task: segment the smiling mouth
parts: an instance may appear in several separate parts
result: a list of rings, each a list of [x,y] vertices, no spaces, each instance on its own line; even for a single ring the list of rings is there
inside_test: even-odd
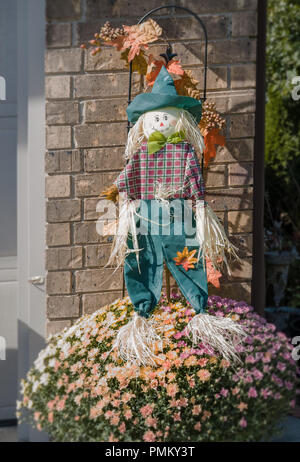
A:
[[[171,127],[167,126],[163,126],[165,127],[159,127],[159,131],[165,131],[169,129]],[[152,127],[153,130],[156,131],[155,127]]]

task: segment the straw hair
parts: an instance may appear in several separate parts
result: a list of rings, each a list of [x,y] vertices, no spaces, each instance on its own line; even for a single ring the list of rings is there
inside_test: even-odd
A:
[[[185,110],[180,110],[181,114],[179,119],[175,127],[175,132],[184,131],[186,140],[193,146],[198,154],[202,154],[205,148],[205,144],[198,125],[195,118],[193,117],[191,113]]]
[[[129,131],[127,139],[127,143],[125,149],[125,157],[126,159],[130,159],[137,150],[138,150],[145,138],[143,127],[144,119],[146,114],[142,114],[137,121]]]

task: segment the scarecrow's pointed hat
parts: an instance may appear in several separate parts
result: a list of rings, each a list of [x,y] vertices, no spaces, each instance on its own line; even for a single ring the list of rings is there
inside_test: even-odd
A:
[[[127,108],[128,121],[135,123],[140,116],[146,112],[167,107],[175,107],[184,109],[188,111],[193,115],[197,122],[199,122],[201,118],[202,108],[202,101],[196,99],[191,97],[178,95],[173,80],[165,66],[162,67],[156,79],[151,93],[142,93],[136,96]]]

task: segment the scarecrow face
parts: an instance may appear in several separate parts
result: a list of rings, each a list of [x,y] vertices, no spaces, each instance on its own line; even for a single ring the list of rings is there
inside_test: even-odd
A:
[[[175,127],[180,117],[181,110],[174,107],[168,107],[156,110],[147,112],[145,115],[143,126],[144,133],[147,139],[153,132],[158,131],[166,137],[170,136],[176,131]]]

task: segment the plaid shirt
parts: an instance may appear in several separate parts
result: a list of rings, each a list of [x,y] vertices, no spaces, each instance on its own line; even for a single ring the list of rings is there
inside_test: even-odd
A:
[[[124,169],[117,178],[114,183],[120,192],[126,192],[128,196],[134,199],[154,199],[156,194],[157,183],[161,183],[167,190],[172,192],[168,199],[182,198],[198,200],[198,199],[204,200],[205,188],[200,165],[194,147],[187,142],[183,142],[176,144],[167,143],[162,149],[150,155],[147,148],[147,142],[143,142],[140,148],[132,157]]]

